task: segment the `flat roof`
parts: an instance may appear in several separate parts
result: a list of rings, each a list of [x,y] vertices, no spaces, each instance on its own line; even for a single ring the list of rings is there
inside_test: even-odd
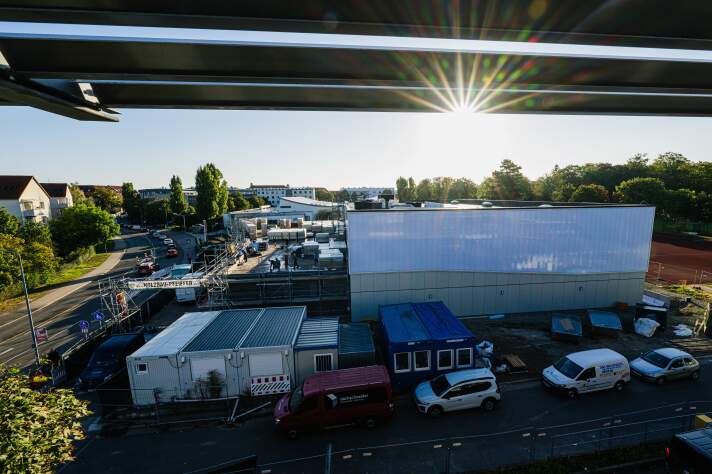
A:
[[[207,326],[208,326],[219,313],[218,311],[213,311],[209,312],[193,312],[185,314],[166,328],[160,332],[130,356],[131,357],[166,356],[177,354],[197,335]]]
[[[263,311],[262,309],[239,309],[223,311],[216,317],[181,351],[184,352],[192,352],[233,349],[237,348],[253,326],[260,317]]]
[[[563,209],[585,209],[608,208],[627,208],[656,207],[651,204],[623,204],[583,203],[576,205],[572,203],[546,203],[551,205],[534,204],[523,201],[518,205],[498,205],[486,206],[465,203],[454,207],[430,207],[426,208],[420,207],[403,207],[384,209],[380,208],[374,209],[349,209],[348,213],[367,213],[390,212],[443,212],[466,211],[489,211],[521,209],[538,210]]]
[[[458,319],[442,301],[437,302],[411,303],[419,318],[433,340],[445,341],[455,339],[467,339],[474,338],[474,334]]]
[[[303,321],[296,340],[295,349],[304,349],[324,347],[332,347],[336,349],[338,345],[339,335],[339,318],[335,317],[315,317],[313,318],[308,318]]]
[[[341,324],[339,328],[339,344],[338,349],[340,354],[375,353],[375,348],[374,343],[370,328],[367,323],[349,323],[347,324]]]
[[[383,305],[379,306],[379,315],[387,337],[390,342],[401,343],[407,342],[426,341],[431,340],[430,335],[418,316],[415,310],[411,304],[397,304],[393,305]]]

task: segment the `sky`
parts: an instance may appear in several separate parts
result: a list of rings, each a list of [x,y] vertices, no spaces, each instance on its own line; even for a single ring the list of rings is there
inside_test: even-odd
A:
[[[179,175],[186,186],[193,185],[196,167],[209,161],[219,166],[230,186],[247,187],[250,183],[322,186],[331,189],[355,186],[393,186],[398,175],[419,179],[438,176],[468,177],[479,183],[506,157],[521,165],[525,174],[533,179],[550,171],[553,166],[603,161],[620,164],[636,153],[646,153],[651,157],[669,151],[679,152],[694,160],[709,160],[712,139],[710,118],[487,114],[186,110],[122,110],[120,123],[82,122],[25,107],[0,107],[0,174],[33,174],[41,181],[78,182],[84,184],[119,184],[130,180],[138,188],[167,186],[172,174]],[[676,60],[712,61],[712,53],[566,45],[518,44],[474,41],[342,36],[260,32],[219,32],[204,30],[13,24],[0,22],[0,33],[36,33],[129,36],[260,42],[292,42],[360,47],[398,46],[439,50],[519,51],[523,48],[539,54],[600,55],[615,57],[663,57]]]

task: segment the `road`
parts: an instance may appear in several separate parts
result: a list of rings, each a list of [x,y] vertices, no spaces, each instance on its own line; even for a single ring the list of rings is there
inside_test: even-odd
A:
[[[661,387],[634,380],[622,394],[610,391],[584,395],[576,400],[568,400],[546,392],[535,382],[503,386],[501,404],[491,413],[474,410],[446,414],[439,419],[431,419],[417,413],[408,396],[397,398],[395,417],[387,424],[370,431],[362,428],[351,427],[304,435],[293,442],[273,433],[273,421],[267,416],[255,418],[233,428],[224,426],[206,427],[159,433],[137,433],[111,438],[91,437],[80,445],[78,459],[64,468],[63,473],[101,472],[112,473],[131,473],[189,472],[257,453],[262,472],[279,473],[324,472],[324,460],[321,456],[329,443],[337,454],[333,459],[333,473],[352,473],[441,472],[449,453],[452,472],[490,468],[503,464],[527,462],[533,452],[538,458],[551,454],[568,454],[580,449],[591,450],[598,442],[605,449],[609,440],[598,441],[608,433],[618,436],[648,431],[647,438],[668,438],[671,429],[680,428],[682,420],[677,418],[653,424],[630,426],[630,423],[712,410],[712,358],[703,361],[700,381],[671,382]],[[277,461],[311,456],[318,457],[290,463],[270,464]],[[597,421],[581,425],[568,424],[593,419]],[[696,400],[694,404],[682,406],[678,403]],[[384,448],[378,446],[415,443]],[[579,433],[569,437],[562,434],[575,432]],[[557,446],[575,444],[566,449]],[[630,436],[628,442],[638,439]],[[343,452],[355,448],[360,450]]]
[[[53,350],[69,346],[82,336],[78,324],[81,319],[89,320],[92,313],[100,308],[100,301],[98,295],[98,280],[111,276],[134,271],[136,257],[141,256],[155,244],[156,255],[160,256],[159,263],[164,266],[183,262],[186,254],[182,248],[178,258],[167,259],[162,245],[144,233],[138,234],[127,234],[123,236],[126,243],[126,249],[119,263],[108,273],[96,278],[90,283],[50,305],[33,311],[34,326],[46,328],[49,336],[48,341],[39,344],[41,356]],[[0,363],[12,366],[25,367],[31,364],[34,360],[27,317],[24,312],[4,314],[0,321]],[[171,233],[179,248],[189,246],[190,255],[195,255],[192,243],[186,244],[189,240],[184,232]]]

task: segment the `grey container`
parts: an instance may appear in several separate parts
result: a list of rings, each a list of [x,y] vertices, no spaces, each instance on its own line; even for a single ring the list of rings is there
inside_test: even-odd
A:
[[[339,369],[369,366],[376,363],[375,347],[371,331],[367,323],[350,323],[348,324],[341,324],[339,330],[339,343],[338,347]]]
[[[295,362],[296,384],[301,385],[305,379],[314,373],[339,369],[338,354],[339,322],[336,317],[318,317],[304,320],[295,344]]]

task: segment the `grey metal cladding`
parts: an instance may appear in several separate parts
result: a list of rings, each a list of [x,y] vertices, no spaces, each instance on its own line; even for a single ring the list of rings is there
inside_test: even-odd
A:
[[[285,307],[265,308],[263,313],[244,341],[240,344],[240,348],[261,347],[288,346],[292,345],[295,339],[306,313],[306,307],[302,306],[296,307]]]
[[[338,343],[338,339],[339,327],[338,318],[311,318],[303,321],[294,347],[296,348],[336,347]]]
[[[260,316],[262,309],[243,309],[241,310],[231,310],[223,311],[199,334],[184,348],[183,352],[193,352],[219,350],[224,350],[237,348],[240,343]]]

